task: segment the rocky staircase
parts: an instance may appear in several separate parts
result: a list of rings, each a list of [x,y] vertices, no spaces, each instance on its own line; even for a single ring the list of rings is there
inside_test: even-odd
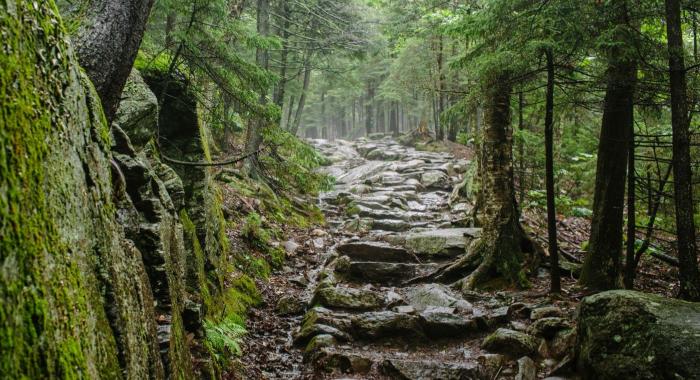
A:
[[[293,335],[294,344],[303,349],[308,378],[349,379],[484,379],[509,378],[534,379],[538,369],[533,359],[544,346],[554,346],[547,355],[561,358],[573,335],[559,309],[535,315],[545,322],[531,323],[533,305],[517,302],[505,295],[472,293],[460,294],[443,284],[415,281],[465,252],[471,241],[479,236],[480,229],[464,227],[469,204],[452,204],[448,201],[453,185],[460,182],[470,163],[445,153],[421,152],[400,145],[389,137],[371,141],[313,141],[314,145],[334,163],[324,170],[338,179],[334,191],[321,195],[321,205],[326,213],[335,245],[325,253],[310,285],[307,302],[308,310]]]

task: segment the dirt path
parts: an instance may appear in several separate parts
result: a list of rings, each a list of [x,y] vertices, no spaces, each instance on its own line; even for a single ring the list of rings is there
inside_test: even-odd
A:
[[[324,170],[338,179],[335,190],[321,196],[320,204],[327,218],[327,230],[312,232],[302,243],[287,242],[290,259],[287,267],[268,284],[263,284],[266,304],[252,313],[249,324],[250,334],[244,347],[247,379],[512,379],[519,372],[527,379],[541,378],[559,365],[569,352],[574,336],[571,324],[572,304],[565,302],[551,305],[538,288],[538,282],[545,282],[546,273],[535,274],[533,291],[459,294],[443,283],[406,283],[463,254],[480,230],[463,227],[470,206],[463,203],[449,204],[450,191],[466,171],[469,162],[446,153],[421,152],[401,146],[389,138],[373,141],[343,142],[314,141],[315,146],[335,163]]]

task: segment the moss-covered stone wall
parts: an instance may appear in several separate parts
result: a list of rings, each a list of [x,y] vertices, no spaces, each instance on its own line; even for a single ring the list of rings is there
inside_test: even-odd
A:
[[[113,162],[110,155],[109,131],[93,88],[78,67],[53,1],[6,0],[0,3],[0,97],[0,233],[0,378],[38,379],[53,378],[78,379],[163,378],[163,368],[158,356],[155,321],[151,290],[139,250],[125,238],[121,225],[117,223],[112,180]]]

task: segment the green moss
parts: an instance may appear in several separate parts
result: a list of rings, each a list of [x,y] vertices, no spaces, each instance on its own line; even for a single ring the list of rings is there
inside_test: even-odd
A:
[[[122,376],[117,345],[110,323],[120,321],[129,311],[121,306],[132,300],[119,298],[110,321],[106,315],[103,297],[123,294],[125,282],[120,278],[108,282],[119,259],[118,232],[114,224],[107,152],[109,144],[104,117],[93,89],[82,77],[68,46],[67,38],[53,1],[33,2],[9,0],[0,7],[0,32],[3,36],[0,58],[0,90],[2,106],[0,113],[0,263],[3,269],[0,279],[0,378],[118,378]],[[125,370],[137,377],[147,370],[127,352],[124,356]],[[120,332],[122,349],[132,337],[131,325],[124,325]]]

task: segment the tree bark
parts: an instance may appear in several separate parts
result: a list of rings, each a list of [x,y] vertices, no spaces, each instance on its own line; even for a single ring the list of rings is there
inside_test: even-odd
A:
[[[283,19],[282,22],[282,29],[280,35],[282,39],[282,48],[280,60],[281,60],[280,74],[280,78],[278,86],[275,92],[273,102],[281,108],[285,98],[285,93],[287,78],[289,47],[289,40],[290,32],[289,34],[290,22],[290,5],[288,1],[282,1],[281,11]]]
[[[480,191],[486,196],[480,197],[482,204],[478,207],[483,213],[483,230],[480,238],[472,242],[466,255],[428,276],[438,281],[449,282],[461,277],[455,284],[465,290],[478,288],[525,287],[528,283],[525,273],[524,266],[538,255],[525,255],[533,252],[537,249],[532,241],[528,239],[519,222],[520,215],[515,198],[513,175],[512,132],[510,125],[510,92],[511,88],[508,74],[500,73],[491,81],[485,85],[482,91],[485,97],[485,124],[482,130],[479,177],[481,181]]]
[[[80,63],[92,81],[101,99],[106,118],[109,122],[114,119],[120,100],[121,94],[130,73],[142,40],[147,22],[154,0],[128,0],[120,1],[94,0],[89,3],[84,22],[80,26],[74,39],[77,54]]]
[[[547,79],[546,102],[545,129],[546,171],[547,222],[548,230],[548,251],[550,260],[551,288],[551,293],[560,293],[561,289],[558,256],[558,252],[556,211],[554,181],[554,156],[553,152],[554,102],[554,86],[555,72],[553,54],[548,48],[545,52],[547,64]]]
[[[374,128],[373,113],[374,113],[373,109],[374,95],[374,88],[372,82],[368,80],[367,87],[367,93],[365,101],[365,124],[366,134],[368,135],[372,133]]]
[[[302,91],[299,100],[299,102],[293,124],[292,123],[290,131],[292,135],[297,135],[300,126],[309,87],[311,74],[311,59],[312,51],[307,51],[304,61],[304,74]]]
[[[622,0],[613,1],[610,11],[615,12],[615,27],[618,31],[615,38],[619,43],[608,50],[608,62],[607,85],[598,152],[593,212],[588,254],[585,258],[580,279],[581,284],[591,290],[600,291],[620,287],[620,261],[622,249],[623,215],[629,136],[634,120],[633,105],[637,76],[637,66],[632,54],[626,54],[630,45],[628,36],[629,16],[626,2]]]
[[[265,117],[257,116],[249,125],[247,132],[246,147],[246,152],[250,153],[258,151],[262,142],[262,131],[266,126],[267,121]],[[265,37],[269,35],[270,24],[269,13],[269,0],[258,0],[257,5],[257,30],[259,35]],[[267,70],[269,62],[269,51],[265,48],[258,48],[256,52],[256,62],[259,67]],[[257,171],[257,155],[252,155],[246,159],[247,169],[252,172]],[[267,89],[260,89],[259,103],[263,105],[267,104]]]
[[[689,129],[687,95],[687,83],[685,71],[684,52],[680,0],[665,0],[668,42],[672,115],[673,145],[674,196],[676,211],[676,229],[680,279],[680,298],[692,301],[700,301],[700,271],[698,270],[696,234],[694,222],[694,212]]]

